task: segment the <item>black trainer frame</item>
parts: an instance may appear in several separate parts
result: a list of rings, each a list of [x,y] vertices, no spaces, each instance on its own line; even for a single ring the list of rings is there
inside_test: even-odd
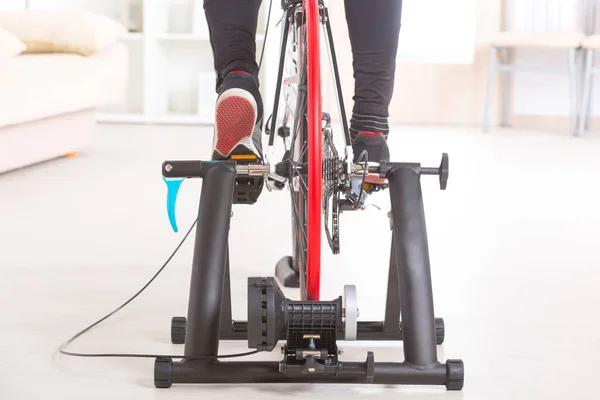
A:
[[[351,362],[339,361],[334,374],[285,374],[280,362],[264,361],[219,361],[219,340],[247,340],[247,322],[232,320],[228,237],[236,182],[236,164],[232,162],[189,162],[170,161],[163,164],[163,176],[170,178],[203,178],[198,215],[185,336],[184,358],[179,362],[168,358],[158,358],[155,363],[154,376],[155,387],[168,388],[173,384],[268,383],[304,382],[309,383],[353,383],[431,385],[444,385],[451,390],[462,390],[464,378],[464,366],[461,360],[438,361],[436,345],[444,341],[444,320],[434,318],[434,312],[428,246],[420,179],[421,175],[439,175],[441,188],[445,189],[447,177],[447,156],[439,168],[422,168],[418,163],[388,163],[381,167],[381,176],[388,178],[392,209],[390,215],[392,234],[385,320],[358,322],[357,340],[374,341],[404,341],[404,361],[391,363],[376,363],[372,352],[368,352],[365,361]],[[294,9],[302,0],[281,0],[284,11],[284,30],[277,81],[277,87],[270,129],[269,146],[273,145],[276,130],[277,110],[279,104],[288,31]],[[328,11],[322,6],[321,15],[327,41],[331,51],[336,89],[340,103],[345,145],[349,146],[350,141]],[[339,337],[344,337],[344,332],[339,332]]]
[[[448,360],[444,364],[437,360],[436,334],[428,244],[420,178],[421,174],[431,174],[432,168],[422,168],[418,163],[386,163],[385,176],[389,183],[391,206],[392,245],[385,322],[364,322],[359,324],[358,340],[404,340],[404,362],[380,363],[374,361],[374,354],[369,352],[365,361],[357,362],[340,361],[334,374],[317,374],[291,375],[280,372],[280,363],[271,361],[246,361],[224,362],[217,359],[220,340],[245,340],[247,335],[247,323],[232,321],[228,239],[236,178],[236,166],[234,162],[193,162],[193,172],[189,168],[190,162],[171,161],[168,174],[163,167],[164,177],[203,177],[198,216],[190,289],[184,357],[181,361],[158,358],[155,364],[155,385],[164,389],[174,384],[207,383],[278,383],[291,382],[400,384],[413,385],[444,385],[451,390],[462,390],[464,378],[464,368],[462,360]]]

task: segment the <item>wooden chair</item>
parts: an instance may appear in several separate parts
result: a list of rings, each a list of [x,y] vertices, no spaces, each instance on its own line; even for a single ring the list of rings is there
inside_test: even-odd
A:
[[[483,131],[488,132],[490,113],[497,71],[503,73],[503,81],[501,93],[502,111],[501,126],[508,126],[510,102],[510,76],[512,72],[532,70],[523,66],[509,63],[509,50],[530,48],[547,49],[557,49],[566,51],[565,67],[555,72],[566,73],[569,85],[570,97],[571,128],[573,133],[577,133],[578,125],[577,56],[585,35],[584,30],[577,29],[569,31],[561,29],[560,18],[562,14],[561,10],[565,4],[584,3],[580,0],[572,1],[550,0],[504,0],[504,13],[503,31],[499,32],[490,42],[489,68],[483,125]],[[553,68],[541,65],[538,70],[545,72],[551,72]],[[516,19],[518,25],[513,29],[512,24]],[[516,18],[519,14],[526,14],[526,17]],[[536,24],[538,19],[544,20],[542,24]],[[517,13],[512,7],[519,7]]]

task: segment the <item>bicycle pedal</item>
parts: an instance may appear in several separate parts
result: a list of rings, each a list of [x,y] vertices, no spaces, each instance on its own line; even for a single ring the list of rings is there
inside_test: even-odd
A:
[[[250,205],[255,204],[263,190],[264,184],[264,179],[261,177],[238,177],[235,184],[234,193],[233,204],[243,204]]]
[[[264,187],[264,178],[261,176],[238,176],[236,179],[234,191],[233,204],[242,204],[251,205],[256,203]],[[248,157],[247,159],[240,158],[236,159],[238,165],[256,164],[256,158],[252,158]]]

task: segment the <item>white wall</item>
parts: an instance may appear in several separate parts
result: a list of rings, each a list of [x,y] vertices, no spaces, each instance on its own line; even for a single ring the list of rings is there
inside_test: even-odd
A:
[[[115,9],[114,4],[118,1],[112,0],[29,0],[30,8],[38,10],[43,9],[82,9],[87,11],[100,13],[106,15],[111,15]]]
[[[121,1],[126,1],[124,0],[0,0],[0,11],[14,11],[26,9],[26,5],[28,5],[29,9],[38,10],[83,10],[100,13],[112,17],[118,17],[118,13],[116,11],[120,9],[114,5]],[[143,0],[137,0],[141,2]]]
[[[21,10],[25,8],[26,0],[0,0],[0,10],[5,11],[14,11]]]
[[[403,0],[402,21],[402,33],[399,39],[398,62],[469,64],[474,63],[476,39],[476,21],[477,17],[476,0]]]

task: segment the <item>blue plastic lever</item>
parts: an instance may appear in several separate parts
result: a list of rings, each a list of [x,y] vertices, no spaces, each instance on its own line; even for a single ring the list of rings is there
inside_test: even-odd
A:
[[[172,228],[174,232],[178,232],[175,209],[176,203],[177,198],[180,187],[184,179],[171,179],[163,178],[167,186],[167,211],[169,220]]]

